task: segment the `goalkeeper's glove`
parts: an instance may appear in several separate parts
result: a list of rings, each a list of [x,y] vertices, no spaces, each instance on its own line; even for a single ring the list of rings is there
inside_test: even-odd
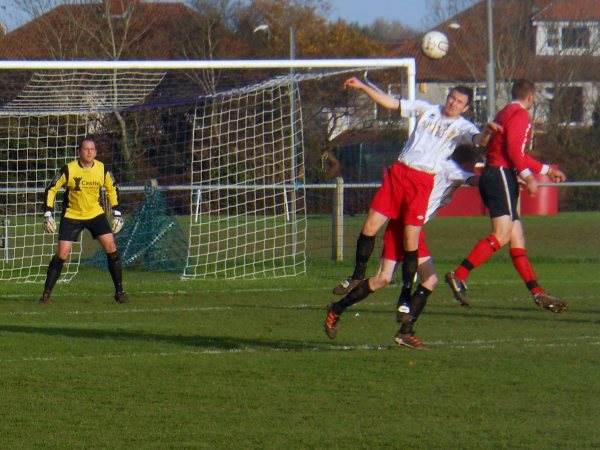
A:
[[[52,234],[56,233],[56,223],[53,217],[53,213],[50,211],[46,211],[44,214],[44,219],[43,226],[44,232],[48,234]]]
[[[113,234],[115,234],[119,233],[122,229],[124,225],[124,221],[122,217],[121,212],[113,209],[112,214],[111,227]]]

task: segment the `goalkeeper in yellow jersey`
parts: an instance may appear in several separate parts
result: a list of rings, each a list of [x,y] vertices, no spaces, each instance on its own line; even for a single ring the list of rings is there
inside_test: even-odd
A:
[[[64,263],[71,253],[73,242],[77,241],[83,229],[89,230],[93,238],[98,240],[107,255],[107,265],[115,287],[114,299],[119,303],[128,303],[128,297],[122,287],[122,268],[114,237],[123,228],[123,220],[118,208],[118,191],[113,176],[103,163],[95,159],[97,154],[94,138],[86,137],[81,142],[77,150],[78,158],[61,168],[44,192],[44,217],[43,228],[46,233],[52,234],[56,233],[56,224],[53,215],[55,199],[59,190],[64,186],[63,214],[60,223],[57,251],[50,261],[40,304],[49,304],[52,290],[60,276]],[[106,189],[108,201],[112,208],[112,216],[110,224],[100,202],[101,187]]]

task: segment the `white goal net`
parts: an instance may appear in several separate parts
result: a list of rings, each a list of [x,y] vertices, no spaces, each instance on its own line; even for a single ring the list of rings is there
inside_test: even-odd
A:
[[[43,282],[48,263],[55,249],[57,236],[44,234],[41,225],[43,191],[58,170],[76,157],[76,146],[85,135],[94,135],[99,157],[117,177],[126,225],[116,241],[126,270],[173,271],[185,278],[267,278],[297,275],[306,272],[307,212],[304,189],[307,167],[306,152],[318,152],[319,139],[345,123],[344,112],[361,109],[346,102],[341,89],[343,78],[370,70],[371,77],[395,81],[403,77],[409,98],[414,98],[414,62],[410,60],[299,60],[294,61],[118,62],[0,62],[0,74],[7,87],[0,95],[0,280]],[[105,263],[96,246],[86,235],[75,247],[60,280],[69,281],[87,264],[101,266]],[[55,204],[57,221],[62,213],[60,196]]]

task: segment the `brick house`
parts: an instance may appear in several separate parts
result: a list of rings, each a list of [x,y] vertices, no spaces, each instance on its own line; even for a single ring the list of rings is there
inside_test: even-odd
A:
[[[522,77],[532,79],[538,86],[539,98],[534,117],[539,122],[552,122],[577,126],[590,125],[597,113],[600,85],[600,0],[502,0],[494,2],[493,13],[497,109],[503,107],[509,99],[509,88],[511,80]],[[486,104],[486,68],[488,60],[487,41],[487,1],[483,0],[435,27],[450,39],[450,51],[442,60],[430,60],[422,54],[419,47],[421,37],[390,45],[390,57],[414,56],[417,62],[417,97],[439,103],[452,85],[467,84],[475,90],[474,119],[480,123],[487,117]]]

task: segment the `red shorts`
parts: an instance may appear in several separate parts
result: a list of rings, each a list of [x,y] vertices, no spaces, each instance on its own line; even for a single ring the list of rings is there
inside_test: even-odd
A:
[[[383,235],[384,243],[381,257],[387,259],[398,262],[402,261],[404,257],[403,236],[404,225],[397,220],[391,219],[388,224]],[[421,230],[419,237],[418,250],[418,258],[429,257],[430,253],[425,242],[425,231]]]
[[[424,224],[429,199],[434,183],[434,175],[411,168],[399,162],[395,162],[387,171],[380,187],[372,200],[370,208],[391,219],[397,219],[404,224],[419,226]]]

